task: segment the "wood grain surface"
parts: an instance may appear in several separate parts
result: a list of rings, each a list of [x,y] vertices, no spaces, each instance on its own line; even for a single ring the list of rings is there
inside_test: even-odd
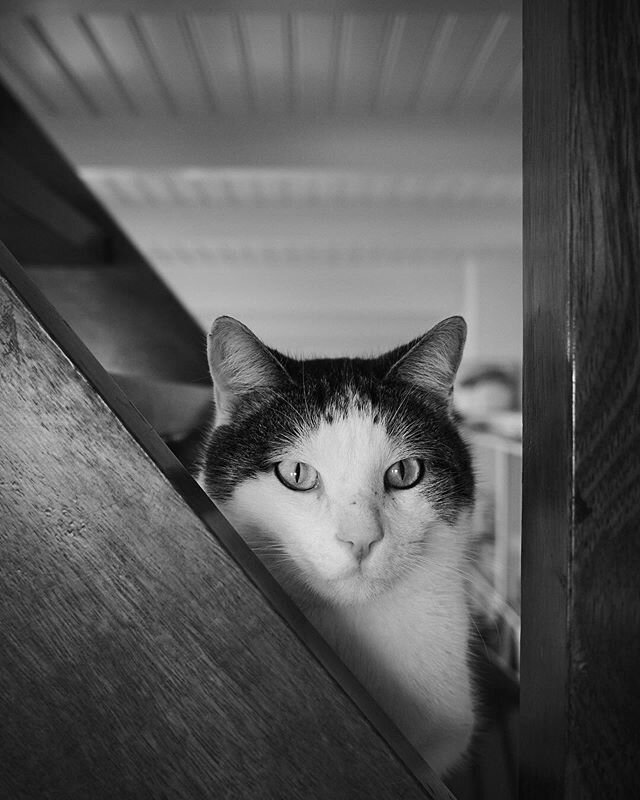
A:
[[[571,249],[575,392],[575,430],[572,562],[570,602],[570,631],[569,742],[566,797],[575,798],[640,798],[640,574],[640,7],[635,0],[573,2],[572,22],[574,53],[572,134]]]
[[[448,798],[449,794],[340,663],[174,459],[5,251],[0,251],[0,519],[0,795],[12,798],[313,798]]]
[[[525,3],[525,272],[523,581],[520,797],[525,798],[627,798],[640,796],[639,736],[640,700],[640,312],[640,7],[633,0],[614,2],[600,0]]]

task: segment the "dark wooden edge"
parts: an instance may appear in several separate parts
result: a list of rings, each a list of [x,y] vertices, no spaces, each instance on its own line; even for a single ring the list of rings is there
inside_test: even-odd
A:
[[[571,292],[572,282],[569,243],[570,142],[570,57],[569,0],[530,0],[524,3],[523,38],[523,271],[523,471],[521,585],[520,799],[525,800],[543,797],[553,800],[564,798],[568,727],[569,625],[570,572],[574,459],[574,389]]]
[[[10,285],[73,364],[92,386],[186,502],[241,568],[251,582],[258,588],[269,603],[359,709],[412,775],[434,800],[452,800],[453,796],[431,769],[347,668],[279,585],[131,402],[29,278],[7,249],[0,242],[0,270]]]

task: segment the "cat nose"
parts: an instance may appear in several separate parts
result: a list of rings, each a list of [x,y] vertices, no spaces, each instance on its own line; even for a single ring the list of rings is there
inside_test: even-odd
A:
[[[380,525],[377,523],[365,528],[348,528],[337,533],[338,540],[343,542],[350,547],[355,558],[360,561],[368,556],[376,543],[382,540],[384,534]]]

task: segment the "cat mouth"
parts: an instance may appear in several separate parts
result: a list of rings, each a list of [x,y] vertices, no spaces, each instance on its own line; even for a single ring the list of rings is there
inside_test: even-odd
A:
[[[343,580],[370,580],[373,567],[372,569],[367,559],[356,560],[355,562],[347,567],[340,577]]]
[[[333,584],[337,584],[348,581],[361,579],[365,577],[361,562],[354,562],[346,566],[338,572],[334,573],[332,577],[327,576],[324,578]]]

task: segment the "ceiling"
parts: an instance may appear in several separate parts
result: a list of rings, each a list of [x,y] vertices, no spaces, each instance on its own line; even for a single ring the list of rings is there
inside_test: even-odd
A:
[[[389,346],[418,333],[442,315],[463,312],[472,324],[470,347],[477,357],[517,358],[520,345],[521,146],[520,131],[522,69],[520,4],[514,0],[355,0],[333,3],[308,0],[209,2],[202,0],[4,0],[0,17],[0,74],[70,157],[82,175],[203,325],[222,312],[240,317],[277,347],[331,353]]]

